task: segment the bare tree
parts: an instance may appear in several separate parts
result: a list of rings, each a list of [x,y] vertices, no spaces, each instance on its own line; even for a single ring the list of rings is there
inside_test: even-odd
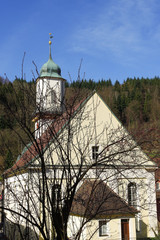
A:
[[[21,81],[19,86],[15,88],[12,87],[12,102],[7,98],[3,99],[2,104],[16,122],[16,128],[12,129],[24,147],[17,160],[12,167],[5,171],[3,175],[4,179],[4,204],[3,208],[5,215],[5,228],[9,239],[55,239],[59,240],[74,239],[96,239],[97,232],[103,236],[102,228],[106,235],[107,234],[103,228],[108,221],[119,218],[136,219],[137,227],[137,231],[139,231],[139,225],[144,228],[144,232],[138,233],[147,236],[152,233],[150,228],[154,228],[156,224],[152,221],[156,215],[154,183],[154,172],[156,168],[155,164],[151,162],[108,108],[100,97],[94,91],[84,98],[81,89],[73,89],[73,97],[67,101],[53,97],[53,101],[48,100],[50,105],[50,110],[46,112],[42,107],[44,99],[40,99],[39,104],[35,105],[35,94]],[[40,125],[36,125],[35,131],[30,123],[33,118],[37,121],[37,119],[42,120]],[[63,111],[60,112],[54,109],[58,100],[63,106]],[[36,120],[31,112],[33,108],[36,109]],[[148,215],[151,223],[148,227],[146,223],[147,215]],[[51,99],[49,90],[45,98]],[[21,88],[22,95],[18,95]],[[97,219],[100,219],[98,226]],[[25,143],[27,139],[29,143]]]

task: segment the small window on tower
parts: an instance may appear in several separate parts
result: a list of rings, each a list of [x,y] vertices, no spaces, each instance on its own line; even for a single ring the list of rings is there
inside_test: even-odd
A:
[[[51,93],[51,103],[55,104],[56,102],[56,94],[54,90],[51,90],[50,95]]]
[[[99,146],[92,146],[92,158],[93,160],[97,160],[99,152]]]
[[[56,104],[57,100],[56,93],[53,89],[48,93],[47,100],[48,107],[50,107]]]

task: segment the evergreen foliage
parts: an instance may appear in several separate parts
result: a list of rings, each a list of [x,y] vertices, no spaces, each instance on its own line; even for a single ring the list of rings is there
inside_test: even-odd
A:
[[[14,161],[13,156],[11,151],[10,148],[7,152],[7,154],[5,160],[5,164],[4,162],[5,166],[5,170],[6,169],[10,168],[13,164],[13,159]]]
[[[66,93],[67,99],[72,99],[72,95],[76,88],[81,88],[84,93],[82,97],[84,98],[85,92],[89,92],[95,90],[101,95],[104,100],[115,114],[120,120],[129,129],[133,129],[139,125],[150,124],[157,122],[157,126],[160,128],[159,120],[160,110],[160,78],[156,76],[156,77],[150,79],[148,78],[127,78],[121,85],[118,80],[113,84],[110,79],[106,80],[102,79],[96,82],[92,79],[79,81],[74,81],[70,83],[66,81]],[[10,155],[12,154],[4,147],[4,139],[8,139],[9,146],[15,157],[20,151],[23,146],[19,147],[22,143],[17,143],[16,137],[14,135],[14,131],[12,129],[16,128],[16,119],[13,119],[7,110],[8,107],[12,109],[16,113],[18,118],[20,117],[26,122],[27,126],[34,129],[34,125],[31,120],[32,120],[32,115],[35,109],[35,107],[27,97],[26,98],[27,91],[33,92],[33,98],[35,98],[35,82],[33,81],[27,82],[21,79],[15,79],[12,83],[5,79],[0,76],[0,127],[1,135],[3,135],[3,141],[0,137],[0,147],[2,150],[0,154],[6,161],[5,161],[9,167],[8,161],[11,161],[16,158]],[[9,137],[11,130],[14,142],[10,141]],[[7,104],[7,108],[3,107]],[[16,93],[14,92],[16,88]],[[26,140],[27,143],[27,137]]]

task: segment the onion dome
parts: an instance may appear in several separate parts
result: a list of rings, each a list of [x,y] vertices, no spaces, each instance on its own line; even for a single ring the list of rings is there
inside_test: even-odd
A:
[[[61,77],[61,71],[60,67],[56,64],[54,62],[51,57],[50,59],[49,57],[49,59],[42,67],[40,71],[40,77],[49,77],[47,76],[52,77],[59,77],[57,78]]]
[[[59,66],[55,63],[54,62],[52,59],[51,54],[51,41],[49,41],[49,47],[50,45],[49,52],[49,59],[42,67],[40,71],[40,77],[56,77],[61,78],[61,70]]]

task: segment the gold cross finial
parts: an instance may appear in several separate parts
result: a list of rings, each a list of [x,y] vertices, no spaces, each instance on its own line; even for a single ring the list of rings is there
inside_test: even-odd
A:
[[[49,34],[50,38],[49,43],[50,46],[52,43],[51,39],[53,38],[52,34],[50,32]]]
[[[50,38],[49,36],[50,40],[49,41],[49,58],[52,59],[51,54],[51,47],[52,41],[51,40],[53,37],[51,33],[49,33]]]

